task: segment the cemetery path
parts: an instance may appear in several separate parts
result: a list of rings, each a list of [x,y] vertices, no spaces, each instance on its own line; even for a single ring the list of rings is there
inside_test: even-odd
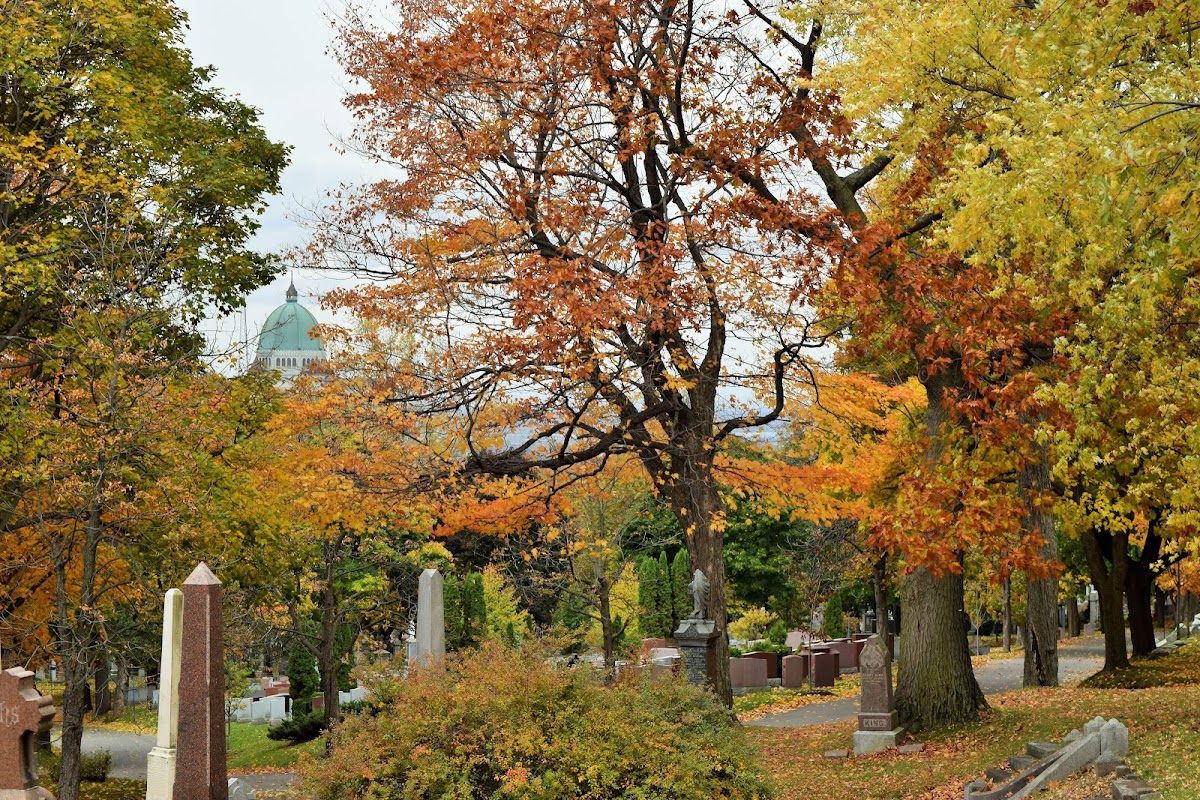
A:
[[[852,697],[810,705],[768,716],[745,723],[754,726],[781,727],[803,727],[851,719],[858,713],[858,697]],[[1085,639],[1059,647],[1059,682],[1066,683],[1077,680],[1098,671],[1103,665],[1104,644],[1102,639]],[[1018,657],[991,661],[976,670],[976,677],[985,694],[990,695],[1021,689],[1023,674],[1023,659]]]
[[[145,780],[147,773],[147,754],[155,746],[156,738],[154,734],[139,734],[128,732],[85,728],[82,745],[84,754],[108,751],[112,754],[111,778]],[[278,790],[288,787],[297,777],[294,773],[272,773],[241,775],[234,773],[230,776],[240,777],[249,790]],[[57,729],[52,733],[56,740],[59,734]]]

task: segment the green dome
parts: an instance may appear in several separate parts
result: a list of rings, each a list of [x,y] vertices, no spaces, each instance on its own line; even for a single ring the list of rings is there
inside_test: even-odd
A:
[[[323,352],[323,348],[320,342],[309,335],[309,331],[318,324],[314,316],[298,302],[295,287],[289,289],[286,302],[271,313],[264,324],[259,339],[258,348],[260,352],[271,351],[300,351]]]

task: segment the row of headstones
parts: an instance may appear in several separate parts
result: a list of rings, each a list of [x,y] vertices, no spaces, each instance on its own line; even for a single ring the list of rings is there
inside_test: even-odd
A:
[[[233,702],[231,710],[233,721],[241,723],[262,724],[274,724],[291,718],[293,701],[291,697],[286,695],[271,695],[259,697],[244,697]],[[338,691],[339,704],[363,701],[367,691],[360,686],[347,691]],[[324,694],[317,694],[313,699],[312,706],[314,710],[322,710],[324,703]]]

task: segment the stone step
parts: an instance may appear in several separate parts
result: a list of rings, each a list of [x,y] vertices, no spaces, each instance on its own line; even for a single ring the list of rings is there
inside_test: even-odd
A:
[[[1011,779],[1014,774],[1012,770],[996,768],[989,768],[984,771],[988,779],[995,784],[1001,784],[1006,782]]]
[[[1009,768],[1014,772],[1022,772],[1033,766],[1035,759],[1026,755],[1015,755],[1009,757],[1008,762]]]

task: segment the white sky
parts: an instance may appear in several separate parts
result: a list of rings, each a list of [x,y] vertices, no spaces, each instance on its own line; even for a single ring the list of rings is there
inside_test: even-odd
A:
[[[341,104],[345,83],[342,70],[328,52],[334,33],[328,17],[339,8],[339,0],[175,0],[190,18],[186,40],[195,64],[215,66],[214,85],[260,110],[262,123],[271,139],[292,145],[291,164],[283,174],[281,194],[270,199],[270,205],[253,245],[258,251],[279,252],[304,244],[306,233],[298,219],[304,209],[322,206],[325,193],[343,183],[362,181],[381,174],[378,168],[353,155],[340,155],[335,148],[337,137],[349,134],[353,127],[350,115]],[[289,278],[286,274],[270,285],[254,292],[247,298],[247,322],[251,337],[272,309],[283,302]],[[338,278],[299,269],[294,277],[302,300],[321,320],[330,321],[330,315],[318,309],[315,295],[337,285]],[[207,327],[218,349],[240,330],[240,320],[211,320]]]

